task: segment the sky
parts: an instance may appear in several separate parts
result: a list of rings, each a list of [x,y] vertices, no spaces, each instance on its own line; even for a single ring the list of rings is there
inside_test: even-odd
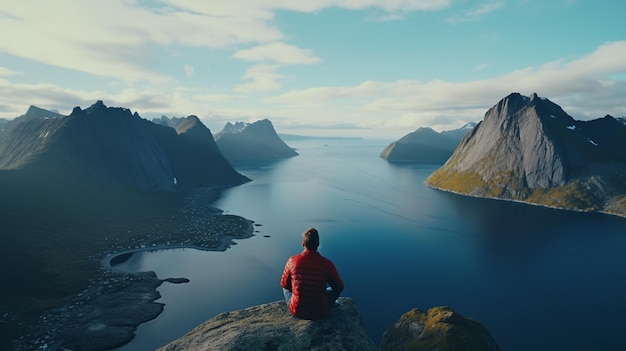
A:
[[[100,99],[108,106],[129,108],[144,118],[197,116],[216,134],[229,122],[269,119],[280,134],[376,137],[397,139],[423,126],[439,131],[459,128],[466,123],[481,121],[487,109],[514,91],[527,96],[535,93],[556,103],[577,120],[588,120],[610,115],[617,117],[626,116],[626,1],[600,0],[352,0],[106,0],[23,0],[2,2],[0,12],[0,118],[12,119],[25,113],[30,105],[69,114],[76,105],[85,109]]]

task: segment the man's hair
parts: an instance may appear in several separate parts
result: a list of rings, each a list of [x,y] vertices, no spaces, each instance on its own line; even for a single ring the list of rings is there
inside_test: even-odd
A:
[[[318,231],[314,228],[309,228],[303,232],[303,243],[306,248],[310,250],[317,250],[319,246],[319,236]]]

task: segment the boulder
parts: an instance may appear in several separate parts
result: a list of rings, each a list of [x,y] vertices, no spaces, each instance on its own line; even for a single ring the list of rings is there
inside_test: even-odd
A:
[[[284,301],[279,301],[252,307],[237,311],[222,313],[198,326],[186,335],[157,350],[159,351],[175,351],[188,350],[201,351],[252,350],[256,351],[269,350],[285,351],[294,350],[354,350],[365,351],[378,349],[366,331],[355,302],[349,298],[339,298],[337,304],[325,318],[317,320],[305,320],[297,318],[291,315]]]
[[[414,309],[402,315],[398,321],[384,333],[381,347],[382,351],[402,350],[407,351],[428,351],[432,350],[445,351],[501,351],[501,349],[486,328],[476,321],[466,318],[447,307],[434,307],[425,312],[418,309]]]

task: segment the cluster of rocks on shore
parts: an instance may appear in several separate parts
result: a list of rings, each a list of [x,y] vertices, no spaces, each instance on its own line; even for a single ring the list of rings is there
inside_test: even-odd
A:
[[[130,240],[121,235],[108,235],[104,234],[100,240],[111,240],[109,251],[104,253],[109,255],[130,250],[156,249],[171,247],[193,247],[208,250],[224,251],[234,243],[231,239],[244,239],[253,235],[253,221],[235,215],[225,214],[222,210],[211,206],[219,198],[221,189],[217,188],[200,188],[184,197],[177,212],[164,219],[150,223],[138,223],[132,228],[127,228]],[[91,259],[99,260],[103,258],[98,256]]]

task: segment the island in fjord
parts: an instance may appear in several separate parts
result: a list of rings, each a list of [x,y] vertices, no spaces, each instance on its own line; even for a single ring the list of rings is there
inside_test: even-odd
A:
[[[398,140],[390,144],[381,152],[380,157],[392,162],[420,162],[443,163],[451,156],[461,139],[476,126],[476,123],[470,122],[457,129],[438,132],[428,127],[421,127]]]
[[[513,92],[487,111],[482,121],[469,133],[465,136],[447,162],[427,178],[426,183],[429,187],[471,196],[518,201],[533,204],[571,210],[602,212],[626,217],[626,126],[623,121],[609,116],[588,121],[575,120],[559,106],[551,101],[533,94],[529,97]]]
[[[283,159],[299,155],[296,151],[287,145],[277,134],[270,120],[264,119],[253,123],[237,122],[235,124],[227,123],[223,129],[214,136],[216,143],[224,157],[231,162],[246,161],[267,161]]]

